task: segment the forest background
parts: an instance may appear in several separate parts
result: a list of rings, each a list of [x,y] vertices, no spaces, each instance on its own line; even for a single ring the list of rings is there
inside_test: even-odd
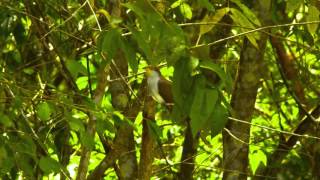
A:
[[[314,0],[214,0],[139,0],[135,1],[127,0],[0,0],[0,179],[7,179],[150,179],[307,179],[320,178],[320,136],[319,132],[320,98],[320,68],[319,15],[320,1]],[[174,98],[170,108],[153,100],[147,88],[145,68],[158,68],[162,78],[172,81],[169,91],[158,93],[170,93]]]

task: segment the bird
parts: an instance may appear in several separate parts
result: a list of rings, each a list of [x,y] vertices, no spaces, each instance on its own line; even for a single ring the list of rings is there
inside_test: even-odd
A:
[[[168,80],[163,77],[158,69],[153,67],[147,67],[146,70],[147,85],[149,94],[156,102],[167,105],[172,105],[173,103],[172,86],[172,82]]]

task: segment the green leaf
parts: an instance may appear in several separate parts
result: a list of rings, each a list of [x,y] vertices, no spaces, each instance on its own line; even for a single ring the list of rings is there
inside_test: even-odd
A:
[[[259,20],[255,14],[246,6],[243,4],[242,4],[240,0],[230,0],[233,2],[241,9],[244,14],[246,18],[256,25],[259,26],[261,26],[261,24]]]
[[[96,124],[97,130],[97,132],[102,133],[104,133],[106,130],[112,133],[116,132],[115,131],[114,125],[107,119],[103,119],[99,118],[97,120],[97,126]]]
[[[205,7],[206,8],[210,11],[214,11],[216,9],[214,7],[209,0],[199,0],[197,1],[200,6],[201,7]]]
[[[51,115],[53,112],[53,111],[50,106],[47,102],[41,102],[43,103],[39,103],[37,106],[37,114],[40,119],[44,121],[45,121],[49,120]]]
[[[72,117],[71,115],[67,115],[66,118],[71,130],[73,130],[77,132],[83,132],[85,131],[85,127],[81,119]]]
[[[0,113],[0,123],[4,125],[6,127],[12,127],[13,125],[13,124],[10,118],[8,118],[10,117],[2,113]]]
[[[66,63],[66,65],[71,74],[74,79],[78,76],[79,73],[83,75],[86,75],[87,73],[86,69],[82,64],[77,61],[72,59],[73,60],[68,60]]]
[[[52,172],[56,173],[60,171],[60,166],[59,162],[58,162],[54,159],[53,159],[50,157],[41,157],[41,158],[39,162],[40,169],[46,173],[50,173]]]
[[[85,131],[84,132],[80,132],[80,138],[81,144],[82,144],[88,148],[92,150],[94,148],[95,144],[94,137],[93,137],[90,135]]]
[[[183,1],[184,0],[178,0],[176,1],[172,4],[171,4],[170,8],[174,9],[175,8],[179,6],[180,6]]]
[[[193,135],[195,136],[198,131],[202,129],[205,129],[205,126],[210,116],[214,110],[215,105],[218,99],[218,91],[215,89],[209,89],[204,87],[205,81],[201,79],[198,79],[198,81],[204,81],[202,82],[198,82],[198,83],[195,96],[191,107],[190,113],[191,123],[191,127]]]
[[[253,174],[255,174],[261,162],[262,163],[265,165],[267,164],[267,158],[266,154],[262,151],[258,149],[256,150],[254,150],[253,153],[250,153],[250,166]]]
[[[88,77],[87,76],[84,76],[77,78],[76,83],[79,89],[80,90],[81,90],[85,89],[88,85]]]
[[[157,140],[157,142],[161,142],[161,139],[163,136],[161,128],[155,123],[157,122],[151,121],[147,121],[147,124],[150,132],[153,138]]]
[[[128,2],[130,3],[125,3],[121,5],[129,9],[134,12],[134,13],[138,15],[139,18],[143,18],[144,13],[145,14],[143,10],[136,4],[132,3]]]
[[[25,68],[24,67],[23,72],[29,75],[32,75],[34,73],[34,69],[32,68]]]
[[[121,37],[120,30],[118,29],[112,29],[103,33],[102,34],[100,39],[101,39],[98,44],[98,49],[99,49],[107,55],[107,60],[109,61],[113,58],[117,51],[120,46],[121,42]]]
[[[173,109],[173,115],[175,120],[178,121],[182,120],[189,114],[192,102],[194,91],[193,85],[194,81],[194,80],[191,75],[192,71],[192,69],[190,69],[190,64],[192,64],[190,58],[182,58],[176,62],[174,70],[173,77],[172,89],[175,105]]]
[[[289,13],[294,11],[300,7],[304,2],[304,0],[288,0],[286,3],[286,13]]]
[[[139,47],[143,52],[146,56],[148,62],[149,61],[152,59],[152,50],[150,46],[151,45],[147,43],[145,39],[147,38],[146,35],[142,34],[144,33],[140,31],[137,31],[136,29],[128,27],[130,31],[131,32],[133,37],[137,42]]]
[[[192,10],[190,6],[188,5],[190,4],[184,3],[183,3],[179,6],[181,14],[186,18],[189,19],[193,18],[192,17]]]
[[[227,86],[229,86],[232,85],[228,82],[227,77],[227,76],[223,69],[218,65],[210,61],[203,61],[200,63],[200,67],[206,69],[211,70],[211,71],[216,73],[218,75],[222,82],[221,83],[226,86],[226,89],[232,88]]]
[[[316,8],[318,7],[313,6],[309,6],[308,10],[308,14],[306,18],[308,22],[311,21],[319,21],[319,17],[320,13],[318,9]],[[307,24],[308,30],[310,34],[315,35],[316,32],[318,28],[319,24],[320,23],[313,23],[311,24]]]
[[[217,103],[210,117],[210,125],[207,126],[210,127],[211,127],[211,136],[212,138],[216,136],[217,134],[221,132],[221,131],[225,126],[228,120],[228,113],[227,109],[223,106],[221,104]]]
[[[122,51],[123,51],[126,58],[130,66],[134,73],[137,73],[138,69],[138,60],[136,58],[136,53],[133,48],[131,43],[130,42],[126,40],[122,40]]]
[[[255,29],[255,26],[248,20],[246,16],[242,15],[244,14],[238,10],[234,8],[230,8],[231,13],[232,11],[231,17],[235,23],[241,27],[243,27],[239,29],[243,32],[244,32]],[[257,32],[253,32],[255,33],[246,34],[246,36],[251,43],[257,48],[258,48],[257,40],[259,39],[259,34]]]
[[[211,15],[206,15],[201,22],[205,23],[209,22],[213,24],[203,25],[201,25],[200,28],[200,34],[201,36],[206,33],[210,31],[214,28],[216,24],[213,23],[218,23],[229,11],[231,9],[227,8],[222,8],[218,10],[217,10],[214,15],[210,16]]]

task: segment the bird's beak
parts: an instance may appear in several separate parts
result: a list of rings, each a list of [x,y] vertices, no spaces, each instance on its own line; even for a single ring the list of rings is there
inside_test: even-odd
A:
[[[150,67],[146,67],[148,68],[145,68],[145,75],[148,77],[150,77],[152,73],[152,69]]]

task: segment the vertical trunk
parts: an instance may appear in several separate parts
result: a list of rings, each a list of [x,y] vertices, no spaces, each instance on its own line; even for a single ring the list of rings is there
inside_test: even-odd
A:
[[[243,49],[242,49],[236,82],[232,96],[231,102],[231,106],[233,111],[232,117],[250,122],[254,109],[255,102],[258,88],[260,83],[259,82],[261,76],[260,72],[263,59],[263,52],[257,49],[245,39]],[[249,146],[248,147],[250,132],[250,125],[233,121],[229,121],[225,127],[229,130],[223,132],[223,161],[225,172],[224,170],[223,179],[247,179],[248,156]],[[265,41],[261,44],[262,50],[264,47]]]
[[[180,168],[179,179],[184,180],[189,180],[193,179],[193,172],[195,165],[195,158],[197,150],[198,142],[198,135],[197,137],[193,137],[190,125],[190,119],[188,119],[187,122],[187,128],[185,131],[185,137],[183,145],[183,150],[181,160],[181,164]]]
[[[143,124],[142,141],[140,157],[139,172],[139,174],[138,179],[143,180],[148,180],[151,178],[152,172],[152,166],[154,155],[155,140],[153,136],[152,135],[151,129],[147,123],[155,120],[155,116],[156,104],[152,97],[148,96],[147,96],[145,101],[143,115]]]
[[[119,79],[111,83],[110,89],[112,100],[113,107],[116,109],[121,111],[124,115],[128,114],[129,91],[128,85],[125,78],[128,74],[128,65],[121,51],[118,51],[116,56],[111,66],[111,79]],[[119,157],[119,167],[120,179],[135,179],[137,175],[137,162],[136,158],[134,141],[133,128],[128,125],[124,125],[121,127],[119,127],[117,137],[123,139],[119,145],[121,146],[120,149],[124,149],[124,152],[129,152]],[[112,15],[116,17],[121,17],[121,0],[116,0],[111,2],[112,11]]]

